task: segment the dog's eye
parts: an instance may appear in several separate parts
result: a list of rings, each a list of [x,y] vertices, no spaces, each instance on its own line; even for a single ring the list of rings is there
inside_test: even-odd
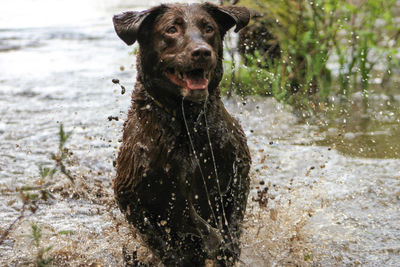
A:
[[[213,27],[208,25],[207,27],[206,25],[205,31],[206,33],[210,33],[214,31],[214,28]]]
[[[177,28],[174,26],[172,26],[168,28],[166,32],[170,34],[173,34],[178,32]]]

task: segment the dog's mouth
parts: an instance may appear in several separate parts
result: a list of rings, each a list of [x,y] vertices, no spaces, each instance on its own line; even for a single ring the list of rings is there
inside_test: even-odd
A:
[[[188,91],[197,90],[205,90],[208,88],[209,80],[209,73],[204,70],[205,69],[200,68],[194,69],[187,71],[181,71],[175,68],[168,68],[166,74],[170,81]]]

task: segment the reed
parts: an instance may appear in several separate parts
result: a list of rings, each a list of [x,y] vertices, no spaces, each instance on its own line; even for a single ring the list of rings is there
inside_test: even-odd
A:
[[[251,24],[239,39],[241,62],[233,64],[233,56],[225,61],[225,75],[222,82],[222,91],[228,94],[232,92],[241,95],[271,95],[280,101],[296,107],[314,108],[327,101],[332,96],[338,96],[346,100],[353,92],[362,91],[364,98],[368,98],[371,82],[378,82],[385,86],[390,86],[393,70],[400,69],[400,61],[394,59],[400,45],[400,21],[396,18],[400,13],[400,3],[395,0],[376,0],[372,1],[356,0],[317,0],[313,1],[303,0],[263,0],[253,1],[245,0],[238,3],[257,10]]]

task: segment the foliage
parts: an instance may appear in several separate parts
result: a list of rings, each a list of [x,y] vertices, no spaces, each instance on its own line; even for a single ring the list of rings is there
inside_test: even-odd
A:
[[[56,171],[57,169],[66,176],[68,177],[72,184],[73,182],[74,184],[74,179],[69,172],[66,167],[65,162],[69,163],[68,162],[69,151],[65,146],[66,141],[70,138],[72,132],[65,132],[64,129],[63,125],[61,122],[59,129],[59,148],[57,154],[53,154],[51,155],[56,164],[53,170]]]
[[[68,177],[72,183],[74,182],[73,178],[70,174],[66,167],[68,160],[68,150],[65,145],[71,135],[71,132],[65,132],[62,122],[59,127],[59,144],[57,153],[51,155],[51,157],[54,161],[54,167],[49,167],[39,166],[39,179],[32,185],[26,185],[17,189],[20,195],[22,202],[22,207],[19,215],[0,236],[0,244],[2,244],[7,237],[14,229],[18,223],[28,216],[35,214],[39,207],[39,202],[46,202],[54,198],[49,189],[55,174],[59,171]],[[32,223],[32,237],[38,250],[36,262],[38,266],[47,266],[51,263],[50,259],[44,258],[45,253],[50,250],[50,247],[46,248],[40,248],[41,229],[36,225]]]
[[[313,106],[321,101],[327,100],[330,95],[335,94],[347,96],[355,90],[360,88],[366,97],[375,66],[380,64],[388,68],[379,74],[386,82],[390,77],[391,70],[397,63],[392,59],[399,45],[400,25],[395,25],[396,0],[352,0],[316,0],[312,1],[304,0],[268,0],[250,1],[246,0],[239,3],[263,13],[262,20],[268,20],[269,31],[281,48],[281,54],[279,58],[265,58],[261,50],[241,56],[246,65],[236,69],[226,64],[227,73],[223,81],[223,88],[232,87],[235,92],[242,95],[253,94],[272,95],[279,100],[295,106]],[[330,69],[328,63],[334,63],[340,67]],[[255,30],[254,24],[249,26],[249,30]],[[332,87],[334,79],[338,86]],[[249,40],[248,46],[252,45],[253,40]]]
[[[338,76],[339,88],[338,94],[348,96],[356,89],[361,89],[365,97],[367,96],[372,73],[376,65],[381,64],[386,67],[383,74],[390,73],[393,66],[392,58],[397,53],[397,49],[400,44],[400,25],[394,21],[396,9],[399,10],[395,0],[377,0],[373,1],[354,1],[350,2],[341,1],[339,12],[343,21],[339,26],[341,29],[337,37],[333,41],[336,54],[340,67]]]
[[[246,55],[247,64],[244,65],[236,70],[230,65],[232,63],[229,61],[225,61],[224,64],[228,67],[224,78],[221,84],[223,88],[229,88],[231,80],[226,77],[231,77],[233,70],[236,77],[239,82],[235,82],[234,86],[235,88],[235,92],[241,95],[250,95],[254,94],[261,95],[271,95],[272,91],[271,87],[274,80],[274,74],[269,71],[273,68],[268,70],[259,66],[264,65],[265,61],[258,51],[255,51],[255,55]],[[251,85],[249,86],[241,86],[243,85]],[[265,86],[267,83],[268,87]]]
[[[40,178],[34,183],[37,185],[31,186],[23,186],[19,189],[20,195],[22,199],[24,204],[28,205],[33,214],[37,208],[37,202],[40,200],[46,201],[50,198],[54,198],[49,190],[53,177],[58,170],[69,178],[72,183],[74,182],[73,178],[70,174],[66,167],[66,163],[68,163],[68,150],[65,146],[65,144],[70,137],[73,132],[65,132],[62,122],[59,127],[59,141],[58,152],[55,154],[51,153],[51,157],[54,161],[55,165],[52,167],[47,167],[39,166],[39,172]]]
[[[52,248],[51,246],[45,247],[41,247],[40,240],[41,242],[42,234],[42,228],[33,222],[31,225],[31,238],[33,239],[36,250],[36,254],[35,265],[39,267],[43,267],[50,266],[53,260],[53,258],[49,257],[45,257],[45,254]]]

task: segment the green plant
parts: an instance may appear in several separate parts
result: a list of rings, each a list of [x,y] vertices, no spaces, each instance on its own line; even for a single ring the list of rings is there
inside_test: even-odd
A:
[[[270,71],[264,68],[260,68],[260,64],[264,64],[265,63],[258,52],[256,51],[255,56],[251,55],[246,55],[247,64],[241,67],[236,70],[232,66],[230,61],[225,61],[224,64],[227,70],[221,86],[223,90],[223,93],[228,93],[227,90],[230,86],[234,87],[232,89],[236,94],[243,96],[248,95],[263,95],[267,96],[272,94],[272,83],[274,74],[269,72]],[[232,81],[232,71],[236,80]]]
[[[305,254],[304,257],[304,261],[308,261],[312,259],[312,255],[310,254]]]
[[[65,164],[68,164],[68,158],[69,152],[65,145],[72,133],[64,131],[62,122],[59,127],[59,141],[58,152],[54,154],[51,154],[51,158],[54,160],[55,164],[53,167],[47,167],[39,166],[39,179],[32,185],[25,185],[17,189],[17,191],[22,201],[22,207],[19,215],[5,230],[0,237],[0,244],[2,244],[7,237],[14,229],[18,223],[28,216],[34,215],[39,207],[39,201],[47,201],[51,198],[54,198],[49,189],[54,176],[58,170],[69,178],[70,182],[74,183],[73,177],[67,169]]]
[[[262,12],[265,20],[277,22],[275,23],[268,23],[269,27],[268,31],[274,36],[281,49],[281,53],[280,57],[259,67],[265,68],[264,74],[278,81],[271,80],[269,84],[265,85],[271,87],[272,94],[280,100],[288,103],[294,105],[302,106],[305,99],[307,100],[311,98],[315,101],[325,100],[329,94],[330,74],[326,66],[331,45],[331,40],[336,33],[335,27],[332,26],[335,22],[334,15],[337,4],[337,0],[319,1],[279,0],[281,1],[242,1],[249,5],[254,7]],[[262,60],[267,61],[272,59],[266,59],[261,56]],[[249,63],[247,56],[245,62]],[[259,55],[253,54],[259,59]]]
[[[338,77],[340,87],[338,93],[343,95],[348,96],[359,87],[362,90],[364,97],[368,97],[368,91],[373,70],[375,65],[386,62],[387,68],[386,73],[390,72],[392,65],[392,58],[397,52],[395,48],[399,45],[399,34],[400,26],[394,22],[396,7],[396,0],[377,0],[373,1],[364,1],[342,2],[340,12],[344,21],[340,25],[342,30],[340,35],[334,41],[337,56],[339,57],[340,69]]]
[[[49,257],[45,257],[45,254],[51,250],[52,246],[42,247],[40,243],[41,242],[42,234],[42,227],[39,226],[33,222],[31,224],[31,238],[33,239],[36,252],[35,265],[39,267],[43,267],[50,266],[53,260],[53,258]]]
[[[382,78],[382,82],[388,83],[393,68],[399,67],[400,63],[393,59],[399,45],[400,29],[399,23],[394,20],[396,12],[400,12],[400,5],[394,0],[360,0],[356,1],[336,0],[316,0],[312,1],[304,0],[263,0],[253,1],[245,0],[240,3],[258,11],[265,23],[259,23],[260,18],[256,18],[254,23],[249,25],[248,31],[263,32],[257,27],[267,27],[268,38],[272,40],[266,43],[262,36],[255,52],[250,49],[251,55],[242,55],[242,59],[245,64],[227,71],[222,84],[222,88],[234,80],[235,92],[242,95],[251,94],[272,95],[280,101],[299,107],[315,108],[318,103],[327,101],[331,95],[336,94],[347,98],[356,90],[361,90],[366,99],[371,81],[374,76]],[[279,44],[281,50],[278,58],[277,53],[271,56],[265,51],[273,43]],[[380,71],[375,67],[379,64],[387,67],[384,72]],[[340,67],[330,69],[328,63],[336,63]],[[245,47],[252,44],[241,43],[239,47]],[[267,46],[262,50],[262,44]]]
[[[72,133],[73,132],[66,132],[65,133],[64,128],[62,123],[60,123],[59,130],[59,148],[57,153],[55,154],[51,154],[52,158],[55,162],[56,163],[54,169],[55,170],[57,169],[62,173],[74,184],[74,179],[69,172],[66,167],[66,163],[68,163],[68,160],[69,152],[68,148],[65,148],[65,144],[70,137]]]

